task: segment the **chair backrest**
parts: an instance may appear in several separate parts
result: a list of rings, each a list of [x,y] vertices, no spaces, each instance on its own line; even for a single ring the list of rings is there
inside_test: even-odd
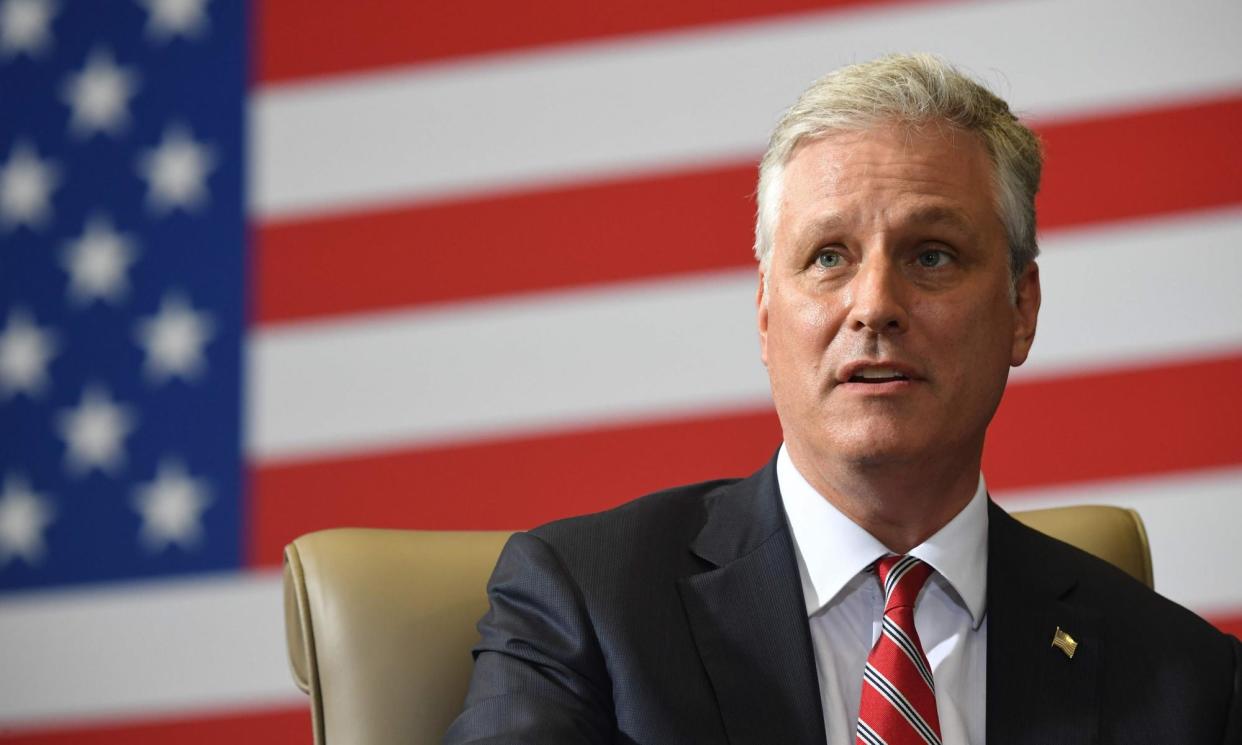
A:
[[[1083,550],[1116,566],[1150,587],[1155,587],[1149,543],[1143,521],[1136,511],[1119,507],[1083,505],[1063,507],[1012,513],[1015,518],[1033,528]]]
[[[315,743],[323,744],[437,743],[461,707],[471,671],[470,649],[479,639],[474,625],[487,609],[486,582],[509,532],[444,532],[359,529],[331,529],[301,536],[285,548],[284,589],[287,646],[294,680],[310,696]]]
[[[478,639],[475,623],[487,611],[486,582],[508,533],[334,529],[303,535],[285,548],[284,586],[287,645],[293,676],[299,688],[310,694],[316,745],[408,743],[414,745],[437,743],[462,706],[472,666],[470,649]],[[1119,508],[1074,506],[1014,514],[1023,522],[1113,563],[1151,586],[1150,554],[1143,525],[1136,512]]]

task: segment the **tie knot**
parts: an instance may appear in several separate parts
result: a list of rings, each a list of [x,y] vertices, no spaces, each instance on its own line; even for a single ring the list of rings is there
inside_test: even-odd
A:
[[[878,576],[885,595],[885,614],[896,607],[908,607],[913,608],[916,598],[932,572],[931,567],[915,557],[890,555],[878,560],[877,565]]]

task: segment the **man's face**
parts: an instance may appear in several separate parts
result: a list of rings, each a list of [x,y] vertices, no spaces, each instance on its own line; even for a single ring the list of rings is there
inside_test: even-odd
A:
[[[978,136],[940,126],[920,132],[893,126],[860,133],[838,133],[800,144],[787,164],[766,289],[760,280],[758,319],[762,351],[787,444],[795,457],[867,465],[979,457],[987,425],[1000,400],[1010,367],[1024,362],[1033,340],[1040,297],[1037,268],[1032,264],[1018,281],[1016,302],[1011,301],[1005,231],[993,205],[993,166]]]

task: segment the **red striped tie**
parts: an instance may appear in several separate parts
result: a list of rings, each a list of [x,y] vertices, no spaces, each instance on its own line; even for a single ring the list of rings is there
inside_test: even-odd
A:
[[[912,556],[886,556],[877,562],[878,575],[886,595],[881,635],[870,653],[865,670],[855,745],[940,745],[940,728],[934,690],[934,680],[915,627],[914,618],[914,602],[933,569]]]

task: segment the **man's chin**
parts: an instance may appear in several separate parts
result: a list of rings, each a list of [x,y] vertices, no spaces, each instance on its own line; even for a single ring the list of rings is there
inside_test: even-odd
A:
[[[868,446],[844,448],[840,450],[840,460],[862,470],[904,465],[920,460],[925,454],[924,449],[916,448],[905,442],[881,441]]]
[[[823,458],[858,467],[876,467],[914,462],[928,456],[928,444],[915,436],[915,426],[876,422],[868,426],[855,426],[844,429],[816,433],[811,450],[817,458]]]

